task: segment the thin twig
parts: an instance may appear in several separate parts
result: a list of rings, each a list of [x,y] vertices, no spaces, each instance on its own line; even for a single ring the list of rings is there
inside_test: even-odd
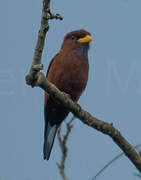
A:
[[[37,86],[41,88],[48,93],[53,98],[57,101],[59,102],[70,111],[84,123],[101,132],[105,134],[110,136],[117,145],[122,149],[125,154],[131,161],[140,172],[141,172],[141,158],[140,156],[135,150],[121,134],[117,129],[113,127],[113,125],[100,120],[94,117],[89,113],[82,109],[78,104],[74,102],[67,96],[58,89],[51,83],[47,80],[45,76],[39,71],[42,69],[41,60],[42,53],[44,46],[44,44],[46,33],[49,29],[48,20],[54,18],[58,19],[62,19],[63,18],[59,15],[52,15],[50,9],[50,0],[44,0],[43,3],[43,7],[41,23],[41,27],[39,31],[37,44],[35,49],[34,56],[30,71],[28,75],[26,77],[26,83],[32,87]]]
[[[94,117],[89,113],[81,108],[80,105],[72,101],[68,96],[63,93],[54,85],[47,80],[43,73],[39,72],[37,74],[37,80],[35,85],[40,87],[50,94],[50,96],[60,103],[77,117],[84,123],[93,128],[105,134],[110,136],[117,145],[122,149],[125,154],[131,161],[140,172],[141,172],[141,158],[134,148],[122,135],[116,128],[115,129],[112,123],[110,124]],[[32,82],[28,81],[28,78],[27,80],[27,84],[31,84],[32,86]]]
[[[112,164],[117,160],[124,155],[126,154],[123,153],[121,153],[118,155],[104,166],[103,168],[99,170],[97,174],[92,178],[92,180],[96,180],[99,176],[100,175],[105,171],[103,170],[105,170]],[[141,144],[139,144],[133,147],[136,149],[141,146]],[[140,174],[136,174],[136,176],[141,176]]]
[[[26,77],[26,79],[30,79],[32,82],[32,87],[34,86],[34,82],[36,82],[37,78],[37,72],[38,72],[43,69],[43,66],[41,62],[42,54],[44,46],[46,35],[46,34],[49,29],[49,20],[54,19],[58,19],[62,20],[63,19],[61,15],[57,14],[55,14],[55,15],[51,13],[50,6],[50,0],[43,0],[43,6],[42,11],[41,24],[40,29],[38,33],[38,37],[34,53],[33,61],[31,66],[29,74]]]
[[[63,136],[62,138],[61,135],[61,125],[60,128],[58,130],[57,135],[61,151],[62,155],[61,162],[59,163],[57,163],[58,168],[60,172],[60,174],[63,180],[68,180],[68,179],[65,172],[65,162],[67,157],[68,149],[66,144],[69,136],[73,127],[72,123],[75,118],[74,115],[66,125],[66,132]]]

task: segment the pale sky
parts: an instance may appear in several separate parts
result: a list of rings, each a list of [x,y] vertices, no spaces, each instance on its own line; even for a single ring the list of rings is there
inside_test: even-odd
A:
[[[141,44],[141,0],[90,0],[87,1],[81,0],[62,1],[54,0],[51,5],[53,13],[59,13],[64,17],[64,21],[54,20],[50,22],[50,29],[47,35],[46,44],[43,55],[42,61],[44,65],[44,73],[46,71],[48,64],[55,54],[59,51],[64,37],[67,32],[83,28],[90,32],[94,38],[89,53],[90,72],[87,88],[85,92],[80,99],[79,104],[94,116],[99,118],[104,121],[112,123],[117,127],[132,145],[141,144],[140,136],[141,128],[141,115],[140,111],[141,103],[141,52],[140,48]],[[50,160],[44,162],[42,153],[44,124],[43,109],[43,100],[44,92],[39,88],[33,89],[25,84],[25,75],[28,73],[32,60],[41,18],[42,1],[32,0],[19,1],[15,0],[13,1],[2,1],[0,7],[0,20],[1,24],[0,43],[1,48],[0,85],[0,102],[1,106],[0,111],[1,116],[0,135],[0,180],[61,180],[56,164],[60,159],[61,156],[57,138],[54,144]],[[66,165],[66,172],[69,180],[81,179],[82,180],[92,180],[92,178],[104,165],[121,152],[115,143],[107,136],[83,124],[79,119],[74,120],[74,127],[68,141],[69,150]],[[137,171],[130,161],[125,157],[123,157],[111,166],[97,179],[101,180],[114,179],[114,180],[125,179],[131,180],[140,178],[133,176]]]

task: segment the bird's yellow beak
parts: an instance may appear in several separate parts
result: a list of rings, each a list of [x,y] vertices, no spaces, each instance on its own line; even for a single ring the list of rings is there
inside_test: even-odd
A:
[[[85,37],[81,38],[78,39],[77,42],[82,43],[87,43],[93,40],[92,36],[90,35],[86,35]]]

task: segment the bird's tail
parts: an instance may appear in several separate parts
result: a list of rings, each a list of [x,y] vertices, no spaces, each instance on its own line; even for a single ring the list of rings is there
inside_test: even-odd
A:
[[[54,141],[56,133],[58,127],[59,126],[55,124],[51,126],[52,125],[48,122],[45,126],[44,137],[44,147],[43,149],[44,159],[49,160],[50,155],[51,151]]]

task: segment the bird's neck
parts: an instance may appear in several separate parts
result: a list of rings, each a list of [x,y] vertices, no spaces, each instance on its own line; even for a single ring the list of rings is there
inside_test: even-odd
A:
[[[77,55],[83,55],[88,56],[88,49],[89,49],[88,45],[82,45],[78,47],[77,46],[76,51]]]

